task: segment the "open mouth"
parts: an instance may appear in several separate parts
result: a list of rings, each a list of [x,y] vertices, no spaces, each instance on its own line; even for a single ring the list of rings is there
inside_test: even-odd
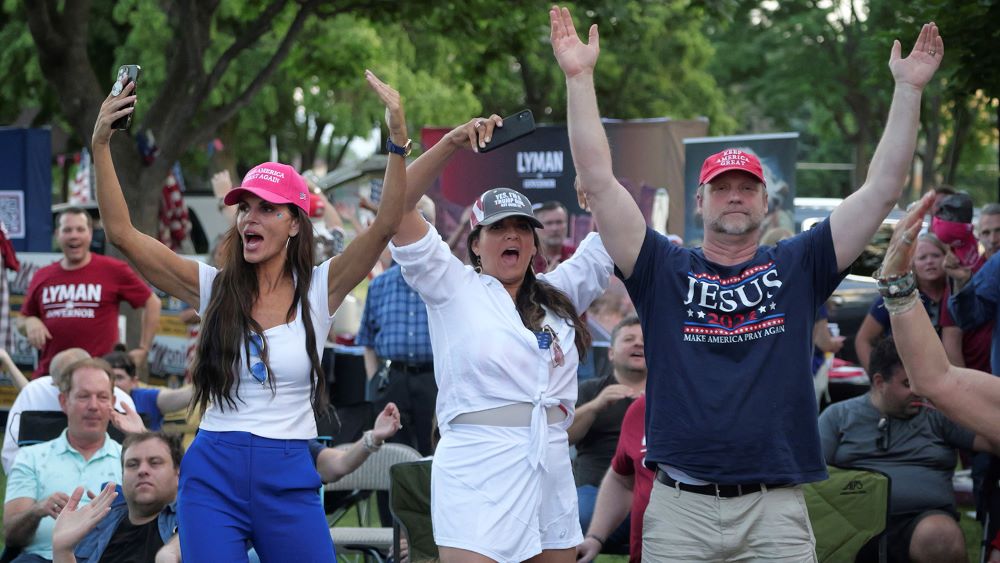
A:
[[[503,264],[510,266],[516,264],[518,260],[520,255],[520,251],[515,248],[509,248],[504,250],[501,256],[501,260]]]
[[[245,249],[249,250],[253,250],[257,248],[261,245],[263,241],[263,237],[261,235],[251,232],[244,232],[244,245]]]

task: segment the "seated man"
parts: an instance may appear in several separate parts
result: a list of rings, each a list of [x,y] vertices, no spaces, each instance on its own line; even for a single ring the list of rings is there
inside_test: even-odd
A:
[[[187,385],[178,389],[145,388],[140,386],[135,363],[126,351],[116,350],[102,357],[111,364],[115,377],[115,384],[117,388],[129,394],[136,406],[136,411],[141,415],[145,416],[150,430],[156,431],[161,429],[165,414],[188,408],[193,394],[193,385]]]
[[[180,561],[180,554],[176,514],[174,505],[177,495],[180,464],[183,453],[179,437],[158,432],[146,432],[127,436],[122,446],[122,496],[116,496],[112,482],[89,504],[77,510],[77,505],[84,492],[82,487],[78,487],[55,523],[52,542],[54,563],[113,561]]]
[[[643,464],[646,453],[645,428],[645,416],[646,398],[642,394],[629,407],[623,420],[618,446],[611,464],[601,483],[589,528],[583,543],[577,547],[579,563],[586,563],[596,558],[612,533],[625,521],[630,521],[629,552],[629,563],[640,563],[642,554],[642,530],[643,518],[653,485],[654,472]]]
[[[9,474],[12,470],[19,449],[18,442],[20,431],[20,416],[23,411],[61,411],[59,400],[59,385],[66,367],[81,359],[90,358],[89,354],[81,348],[69,348],[58,353],[54,356],[49,366],[50,375],[37,378],[28,383],[18,394],[8,414],[2,451],[2,463],[4,471]],[[134,409],[134,403],[125,391],[115,389],[115,405],[119,408],[126,404]]]
[[[925,408],[923,401],[910,390],[909,377],[899,358],[893,341],[891,337],[878,340],[870,356],[871,391],[864,395],[831,405],[820,416],[819,429],[826,462],[831,465],[876,470],[888,474],[891,480],[890,513],[887,527],[889,561],[931,561],[939,563],[966,561],[965,539],[957,521],[952,479],[957,460],[956,448],[969,448],[985,452],[990,446],[984,438],[950,421],[937,411]],[[877,551],[876,542],[870,542],[859,555],[858,561],[865,561]]]
[[[82,486],[85,490],[96,491],[107,481],[119,482],[121,475],[121,446],[107,435],[107,428],[114,412],[113,375],[107,362],[99,359],[83,359],[67,367],[65,376],[60,382],[59,402],[68,419],[68,427],[59,437],[51,441],[22,448],[7,479],[3,521],[7,547],[24,548],[14,562],[44,562],[52,559],[52,532],[56,518],[70,499],[70,493]]]
[[[623,319],[612,331],[608,357],[612,367],[612,373],[605,377],[588,379],[580,384],[575,417],[567,431],[569,443],[577,447],[577,456],[573,468],[577,487],[581,528],[586,531],[590,524],[599,485],[611,463],[618,442],[624,416],[633,399],[644,392],[647,372],[645,360],[642,329],[635,315]],[[625,524],[607,541],[619,548],[628,542],[629,524]]]

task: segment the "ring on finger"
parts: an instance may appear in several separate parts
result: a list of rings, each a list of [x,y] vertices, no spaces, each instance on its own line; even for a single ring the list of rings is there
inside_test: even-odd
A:
[[[936,55],[936,50],[932,50],[934,49],[928,51],[929,55],[934,56]]]
[[[478,128],[482,126],[483,125],[483,121],[477,121],[474,125],[474,127]]]
[[[913,243],[913,239],[906,235],[905,234],[902,238],[902,242],[905,244],[909,245]]]

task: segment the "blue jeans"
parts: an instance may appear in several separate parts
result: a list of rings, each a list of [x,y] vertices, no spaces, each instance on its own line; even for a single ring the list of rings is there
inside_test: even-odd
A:
[[[581,527],[586,535],[593,516],[598,491],[598,487],[591,485],[584,485],[577,488],[579,512]],[[607,538],[602,549],[603,553],[617,553],[628,554],[630,534],[630,514]]]
[[[216,432],[201,430],[182,460],[178,505],[181,548],[184,561],[248,562],[247,545],[251,541],[262,561],[335,561],[335,553],[318,491],[321,485],[305,440],[278,440],[263,438],[244,432]]]

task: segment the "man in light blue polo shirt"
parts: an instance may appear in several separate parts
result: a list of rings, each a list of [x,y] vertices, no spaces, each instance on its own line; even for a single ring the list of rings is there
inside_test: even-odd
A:
[[[104,482],[121,482],[121,446],[107,435],[107,427],[112,416],[114,401],[114,377],[110,365],[102,359],[85,359],[70,365],[60,384],[59,402],[68,419],[68,427],[59,437],[48,442],[22,448],[7,479],[3,523],[8,547],[23,547],[23,552],[15,559],[14,563],[36,563],[52,560],[51,540],[55,519],[67,502],[72,491],[79,485],[96,494]]]

